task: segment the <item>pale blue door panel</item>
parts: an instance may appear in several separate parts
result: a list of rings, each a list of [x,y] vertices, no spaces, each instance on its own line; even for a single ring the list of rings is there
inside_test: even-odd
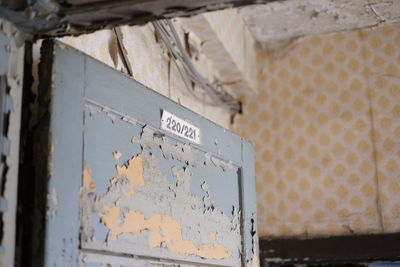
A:
[[[120,120],[111,110],[96,112],[92,106],[85,114],[84,155],[85,172],[90,174],[90,184],[82,193],[88,196],[82,206],[83,223],[82,248],[94,249],[142,256],[196,262],[223,264],[227,266],[240,266],[240,255],[241,247],[238,167],[231,164],[224,170],[207,159],[204,152],[195,148],[187,148],[183,154],[181,148],[176,145],[180,142],[170,137],[154,137],[153,130],[142,124]],[[118,168],[130,168],[138,158],[141,162],[135,167],[144,169],[140,183],[127,175],[122,175]],[[150,225],[154,219],[157,227],[142,226],[136,231],[130,231],[127,225],[134,226],[134,220],[140,217],[144,216],[143,221]],[[112,210],[118,212],[118,225],[108,222]],[[159,139],[158,145],[150,144],[155,140],[145,140],[145,130],[153,132],[149,137]],[[158,238],[158,244],[151,243],[155,231],[159,232],[168,231]],[[134,215],[132,221],[127,218]],[[184,246],[193,246],[190,250]],[[205,259],[209,253],[211,259]],[[182,153],[183,160],[178,159]],[[132,187],[132,183],[138,184]]]
[[[7,75],[10,52],[10,41],[6,35],[0,31],[0,154],[1,158],[0,167],[0,172],[3,173],[3,171],[6,167],[4,157],[8,155],[10,145],[9,141],[4,134],[4,129],[7,127],[5,119],[5,115],[11,110],[12,103],[11,98],[7,93]],[[0,196],[0,212],[1,224],[2,228],[1,231],[2,235],[1,238],[4,239],[6,228],[4,222],[4,217],[3,213],[7,212],[8,208],[8,204],[7,200],[4,196],[6,181],[2,180],[7,178],[2,175],[0,181],[2,188],[0,188],[1,192],[4,192]],[[9,249],[3,246],[4,242],[0,243],[0,258],[5,256]],[[13,212],[12,210],[8,210],[9,213]],[[3,261],[1,259],[0,263]]]
[[[49,213],[46,219],[44,245],[44,261],[46,266],[140,266],[179,266],[256,266],[258,249],[256,220],[254,154],[251,144],[240,137],[190,111],[101,63],[62,44],[55,44],[52,52],[51,79],[48,83],[49,97],[49,135],[48,176],[47,191],[57,197],[48,199]],[[201,144],[196,143],[160,129],[162,111],[167,111],[201,130]]]

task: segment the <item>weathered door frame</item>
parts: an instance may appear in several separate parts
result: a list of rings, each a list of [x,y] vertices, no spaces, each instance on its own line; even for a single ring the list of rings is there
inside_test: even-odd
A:
[[[164,17],[169,18],[181,16],[190,16],[205,12],[254,4],[260,4],[270,2],[275,0],[199,0],[195,1],[191,0],[145,0],[139,1],[135,0],[113,1],[88,0],[84,1],[70,0],[66,1],[56,0],[35,0],[31,1],[25,0],[6,0],[1,2],[0,7],[0,17],[3,17],[11,21],[29,37],[35,37],[35,38],[86,33],[108,27],[112,27],[122,25],[135,25],[144,24],[150,21]]]
[[[3,21],[0,17],[0,66],[1,106],[0,110],[1,122],[1,148],[0,152],[1,158],[0,168],[1,182],[0,210],[1,214],[1,230],[0,266],[14,266],[17,203],[18,178],[19,166],[20,132],[20,127],[22,92],[24,73],[24,53],[25,45],[18,45],[15,39],[16,29],[9,22]]]
[[[83,114],[84,102],[89,98],[96,103],[96,100],[84,92],[86,87],[85,72],[95,60],[61,43],[50,41],[42,43],[42,56],[40,69],[41,77],[38,100],[40,105],[38,123],[34,135],[35,156],[38,160],[35,165],[35,213],[40,215],[32,226],[31,244],[32,248],[32,257],[31,261],[33,266],[62,266],[66,263],[78,266],[79,258],[79,240],[80,222],[79,212],[80,204],[80,189],[82,185],[83,155],[75,153],[82,150],[83,142]],[[194,123],[212,126],[214,136],[225,136],[220,142],[224,146],[224,142],[235,140],[243,153],[234,156],[237,166],[243,166],[240,168],[241,204],[242,209],[241,220],[243,249],[242,266],[257,266],[258,260],[258,246],[256,208],[254,152],[251,144],[243,139],[205,119],[200,120]],[[181,116],[187,115],[199,117],[189,110],[139,84],[130,78],[104,65],[103,68],[110,73],[109,79],[117,81],[116,87],[127,92],[131,89],[144,98],[149,97],[164,109],[174,109],[177,114]],[[122,105],[128,115],[132,109],[140,114],[138,120],[145,121],[157,129],[160,114],[148,111],[153,104],[137,100],[129,106],[123,98],[114,103],[109,104]],[[229,153],[229,146],[217,151],[214,141],[211,137],[202,139],[203,150],[223,155]],[[98,93],[105,99],[112,93],[111,89]],[[62,64],[57,61],[60,54],[64,54]],[[58,82],[63,84],[63,90],[58,90]],[[64,189],[55,191],[55,187]],[[68,210],[77,211],[71,214]]]

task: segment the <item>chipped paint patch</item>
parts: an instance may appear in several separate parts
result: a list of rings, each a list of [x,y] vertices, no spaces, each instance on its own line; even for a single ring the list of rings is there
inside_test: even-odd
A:
[[[229,168],[232,168],[232,164],[229,162],[227,162],[223,160],[217,159],[219,158],[212,157],[211,160],[215,165],[216,166],[220,167],[224,171],[225,171]]]
[[[208,165],[211,161],[214,165],[215,166],[219,167],[224,171],[226,171],[228,169],[233,168],[233,163],[230,161],[228,161],[228,162],[218,158],[216,156],[209,152],[208,151],[205,155],[205,158],[204,165]],[[218,154],[220,155],[221,154],[220,150],[218,150]]]
[[[196,255],[202,258],[213,259],[225,259],[231,257],[232,253],[228,252],[223,245],[216,245],[208,243],[197,246],[191,241],[183,239],[181,223],[169,216],[165,216],[158,214],[154,215],[147,220],[142,213],[136,211],[130,210],[124,215],[124,220],[123,224],[120,220],[122,212],[119,207],[112,207],[105,205],[104,207],[105,213],[100,214],[102,222],[110,229],[112,239],[116,239],[121,233],[130,233],[134,235],[138,235],[145,230],[149,231],[148,238],[148,244],[149,248],[161,247],[164,242],[168,250],[175,254],[190,255]]]
[[[100,108],[96,106],[89,103],[86,103],[85,106],[88,110],[89,114],[89,116],[93,116],[100,112],[101,110]]]
[[[121,178],[116,177],[113,177],[111,180],[111,184],[113,185]]]
[[[209,236],[210,240],[215,241],[217,237],[217,233],[216,232],[212,232],[212,234],[211,232]]]
[[[196,166],[198,159],[198,154],[196,150],[190,145],[186,144],[178,143],[175,145],[170,143],[167,137],[157,132],[153,128],[149,126],[145,126],[142,131],[141,139],[134,137],[130,142],[140,144],[146,148],[162,147],[161,149],[165,158],[170,158],[175,159],[182,162],[186,162],[192,166]]]
[[[127,165],[123,165],[121,166],[117,165],[116,167],[118,175],[119,176],[127,178],[129,182],[129,191],[124,193],[128,196],[132,196],[134,192],[135,187],[138,185],[143,186],[145,183],[143,177],[143,166],[144,162],[143,158],[139,157],[133,157],[128,161]]]
[[[258,256],[254,254],[253,256],[252,263],[251,267],[259,267],[260,265]]]
[[[196,261],[200,259],[216,261],[227,266],[240,266],[242,246],[240,231],[240,220],[241,216],[240,207],[235,206],[233,210],[227,214],[218,209],[208,191],[214,184],[209,185],[205,183],[198,184],[206,194],[205,198],[200,189],[192,192],[193,188],[192,174],[199,175],[198,164],[200,155],[205,156],[196,149],[181,143],[175,143],[174,139],[164,135],[151,127],[145,126],[142,131],[132,138],[131,142],[139,146],[140,152],[135,151],[129,160],[123,165],[111,163],[115,168],[116,173],[102,179],[108,184],[106,192],[92,196],[85,192],[86,197],[82,199],[82,225],[83,229],[82,240],[83,247],[130,254],[133,250],[138,254],[167,257],[179,260]],[[213,170],[209,175],[221,173],[213,164],[208,167]],[[102,234],[105,228],[108,234]],[[114,157],[117,150],[112,150]]]
[[[85,167],[83,171],[83,183],[86,190],[90,192],[94,192],[96,189],[95,185],[91,178],[91,169],[87,167]]]
[[[260,265],[259,259],[256,248],[257,247],[253,247],[253,257],[251,261],[251,267],[259,267]]]
[[[113,156],[116,161],[120,159],[118,158],[120,158],[122,154],[120,152],[116,151],[114,153],[113,151]]]
[[[366,0],[299,0],[295,1],[276,1],[266,4],[247,6],[239,10],[245,24],[256,40],[269,52],[276,54],[284,55],[279,51],[294,47],[290,44],[299,37],[303,36],[320,34],[365,28],[374,27],[382,23],[395,23],[400,20],[399,1],[376,0],[372,1]]]
[[[111,108],[107,107],[102,107],[102,109],[101,110],[106,113],[106,114],[111,120],[113,124],[114,124],[117,119],[118,116],[113,111]]]

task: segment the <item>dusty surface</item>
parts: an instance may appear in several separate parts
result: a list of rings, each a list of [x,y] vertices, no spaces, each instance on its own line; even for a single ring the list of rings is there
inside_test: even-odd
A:
[[[330,0],[288,0],[286,1],[279,1],[262,5],[255,5],[241,8],[240,12],[248,28],[258,42],[259,42],[266,48],[273,51],[285,47],[293,40],[302,36],[370,27],[376,26],[382,23],[391,23],[400,21],[400,2],[396,1],[378,0],[374,1],[364,0],[338,0],[334,1]]]

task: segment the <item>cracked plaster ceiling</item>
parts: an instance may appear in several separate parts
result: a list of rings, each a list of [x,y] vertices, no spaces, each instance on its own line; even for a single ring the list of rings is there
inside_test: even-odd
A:
[[[400,1],[396,0],[292,0],[287,0],[285,1],[278,1],[260,5],[255,5],[243,7],[239,11],[245,23],[256,40],[265,48],[272,51],[284,47],[293,40],[299,37],[312,34],[318,34],[362,28],[375,26],[381,23],[391,23],[400,22]]]

